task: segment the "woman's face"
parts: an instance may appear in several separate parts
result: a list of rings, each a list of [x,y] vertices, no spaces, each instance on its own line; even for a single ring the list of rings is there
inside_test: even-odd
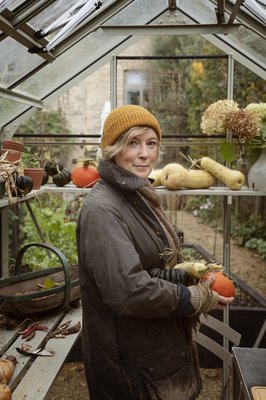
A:
[[[130,140],[125,149],[116,156],[115,157],[115,163],[120,167],[142,178],[147,178],[154,167],[157,160],[158,154],[158,139],[156,134],[152,128],[149,128],[145,133],[136,136]]]

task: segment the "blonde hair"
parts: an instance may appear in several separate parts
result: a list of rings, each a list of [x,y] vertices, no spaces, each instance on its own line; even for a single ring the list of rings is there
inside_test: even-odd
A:
[[[144,134],[152,128],[144,126],[136,126],[131,128],[126,132],[122,135],[119,138],[113,145],[109,146],[106,147],[102,152],[102,156],[104,160],[109,160],[114,159],[117,155],[125,150],[128,144],[134,137],[139,135]],[[158,149],[158,154],[156,155],[159,155],[160,146],[160,142],[158,139],[157,143]],[[156,134],[155,130],[154,133]]]

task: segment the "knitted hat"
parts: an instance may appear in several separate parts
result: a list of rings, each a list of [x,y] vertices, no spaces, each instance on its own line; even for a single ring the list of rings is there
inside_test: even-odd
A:
[[[117,140],[123,134],[131,128],[137,126],[147,126],[153,128],[156,133],[160,142],[161,138],[161,133],[159,124],[156,118],[146,109],[140,106],[136,105],[124,105],[115,109],[110,112],[105,120],[103,128],[103,133],[101,143],[101,147],[103,151],[107,146],[113,145]]]

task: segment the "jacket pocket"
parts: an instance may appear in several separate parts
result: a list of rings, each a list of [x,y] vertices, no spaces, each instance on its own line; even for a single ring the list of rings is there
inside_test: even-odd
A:
[[[190,349],[178,351],[178,346],[176,342],[168,344],[163,347],[145,355],[137,358],[136,362],[150,396],[151,400],[171,400],[182,399],[186,400],[192,398],[194,393],[194,389],[192,383],[192,370]]]

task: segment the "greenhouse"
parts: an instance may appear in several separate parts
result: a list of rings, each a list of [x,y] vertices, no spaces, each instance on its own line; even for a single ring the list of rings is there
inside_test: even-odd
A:
[[[266,398],[266,279],[266,0],[34,0],[0,0],[0,221],[1,235],[0,258],[0,400],[51,400],[75,398],[97,400],[206,400],[262,400]]]

